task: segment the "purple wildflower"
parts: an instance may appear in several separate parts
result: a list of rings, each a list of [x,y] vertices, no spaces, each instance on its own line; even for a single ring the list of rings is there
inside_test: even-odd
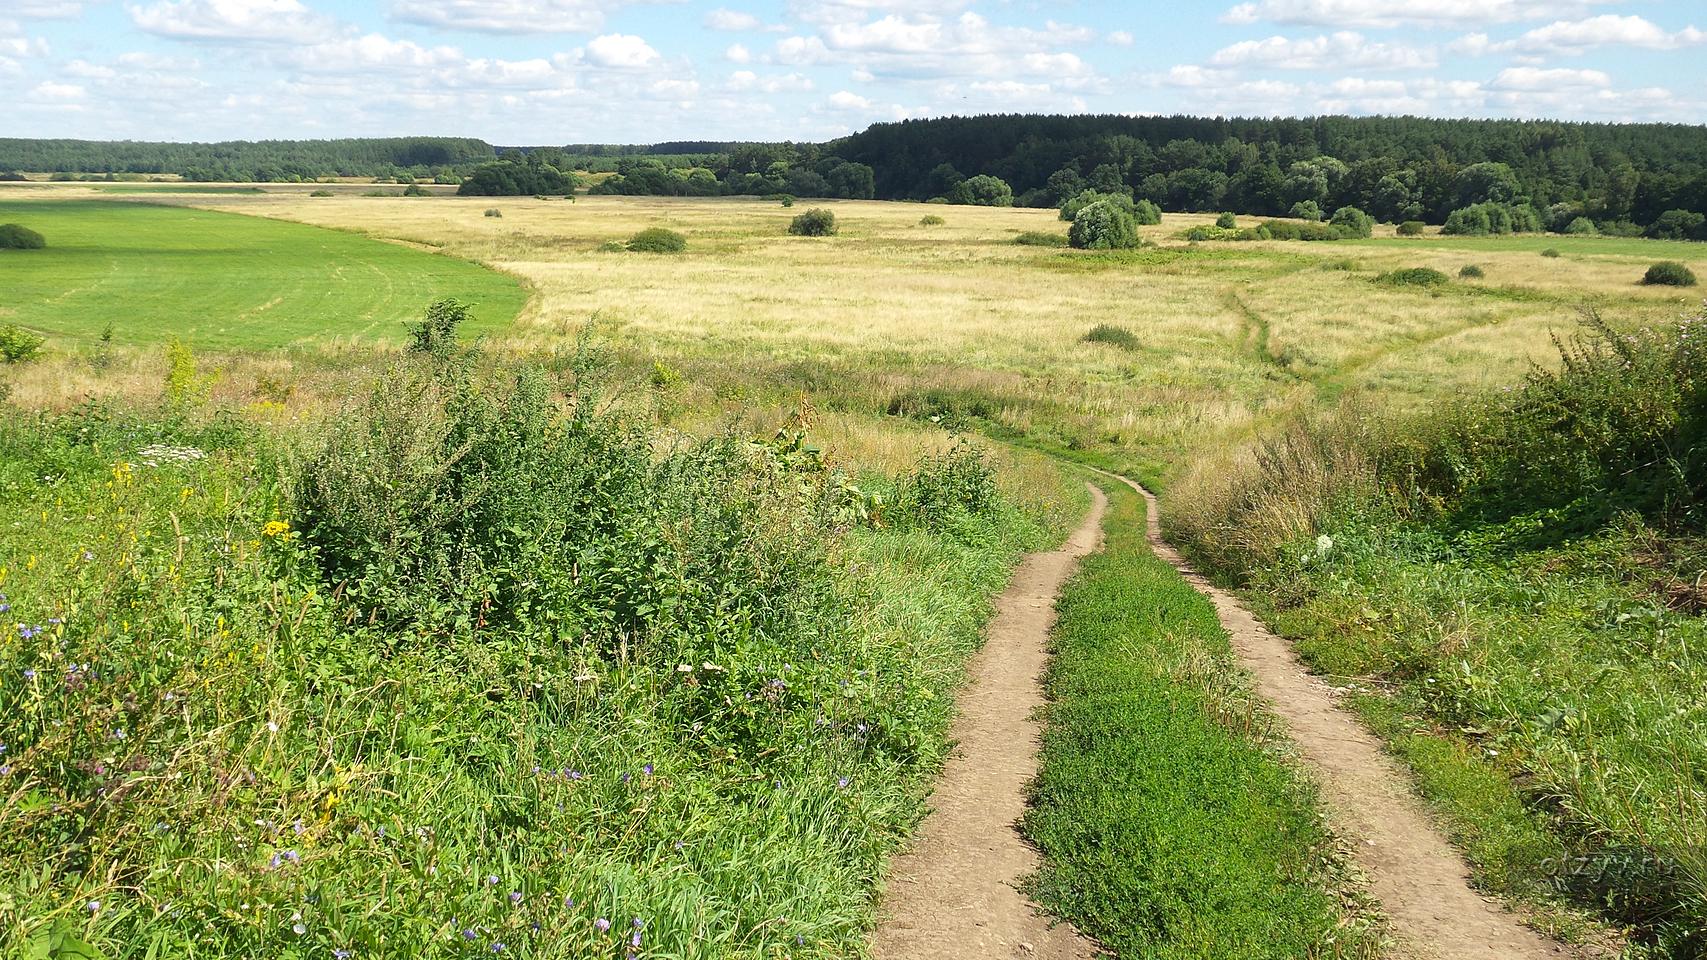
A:
[[[37,674],[34,669],[25,669],[23,672],[23,676],[25,680],[32,680],[36,678]]]
[[[332,952],[332,956],[337,960],[348,960],[352,955],[352,951],[341,948],[335,948]]]
[[[503,952],[506,949],[504,943],[495,941],[491,944],[490,951],[495,954]]]
[[[611,924],[609,920],[600,916],[594,922],[595,928],[601,933],[607,932],[610,928]]]
[[[849,781],[847,777],[838,778],[838,789],[846,789],[849,785]]]
[[[523,898],[523,894],[519,891],[511,891],[508,896],[509,899],[512,904],[519,904]]]
[[[654,765],[651,763],[647,763],[642,768],[644,775],[651,776],[654,772]]]
[[[461,933],[465,940],[471,941],[477,939],[478,934],[474,929],[470,928],[465,930]]]
[[[500,882],[498,877],[495,875],[489,875],[486,879],[487,884],[490,886],[496,886]]]

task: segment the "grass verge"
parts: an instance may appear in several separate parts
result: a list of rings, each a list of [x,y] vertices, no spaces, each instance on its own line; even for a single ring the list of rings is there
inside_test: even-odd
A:
[[[1024,828],[1046,856],[1032,891],[1041,903],[1123,958],[1375,956],[1380,942],[1376,928],[1344,892],[1351,886],[1315,808],[1313,789],[1279,756],[1266,719],[1234,664],[1231,649],[1211,604],[1147,548],[1142,501],[1126,487],[1111,485],[1106,544],[1069,583],[1059,603],[1041,768]]]

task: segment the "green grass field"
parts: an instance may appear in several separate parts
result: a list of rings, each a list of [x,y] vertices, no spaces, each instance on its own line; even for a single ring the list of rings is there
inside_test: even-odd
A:
[[[131,203],[78,201],[0,202],[0,223],[18,222],[47,236],[47,250],[9,252],[0,262],[6,293],[0,308],[0,323],[15,323],[55,339],[91,341],[111,325],[115,342],[146,343],[177,336],[203,349],[267,348],[338,338],[369,341],[397,341],[404,321],[417,316],[432,300],[452,296],[473,303],[473,333],[498,331],[514,319],[527,299],[527,290],[514,278],[473,263],[334,230],[208,211]]]

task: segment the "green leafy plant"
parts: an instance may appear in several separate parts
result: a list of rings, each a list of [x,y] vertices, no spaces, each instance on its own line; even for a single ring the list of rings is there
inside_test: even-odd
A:
[[[1481,279],[1485,277],[1485,271],[1478,265],[1471,264],[1461,267],[1458,273],[1458,277],[1466,279]]]
[[[1235,215],[1230,212],[1223,212],[1217,218],[1214,225],[1223,229],[1233,229],[1237,228],[1237,220]]]
[[[1083,342],[1103,344],[1130,351],[1140,350],[1140,342],[1136,334],[1126,327],[1104,323],[1094,327],[1081,338]]]
[[[938,226],[943,225],[947,222],[943,217],[933,214],[927,214],[918,221],[918,226]]]
[[[46,245],[45,237],[38,232],[18,224],[17,223],[0,224],[0,249],[43,249]]]
[[[483,216],[489,218],[501,218],[503,215],[501,210],[497,208],[488,208],[484,211]]]
[[[429,305],[422,319],[408,324],[408,349],[412,352],[444,357],[454,351],[458,343],[458,329],[468,320],[470,306],[453,298],[447,298],[436,301]]]
[[[1079,249],[1102,250],[1135,248],[1140,244],[1135,217],[1119,203],[1107,200],[1099,200],[1079,209],[1068,232],[1070,245]]]
[[[1425,267],[1417,267],[1392,270],[1381,274],[1375,278],[1375,282],[1385,285],[1401,286],[1435,287],[1447,283],[1449,278],[1441,271]]]
[[[1400,236],[1410,237],[1421,236],[1425,233],[1426,224],[1423,221],[1413,220],[1408,220],[1399,224],[1396,229],[1396,234]]]
[[[45,342],[43,338],[15,324],[0,325],[0,359],[8,363],[21,363],[30,361],[38,357]]]
[[[1069,238],[1065,235],[1057,233],[1044,231],[1025,231],[1015,236],[1012,242],[1018,245],[1026,246],[1065,247],[1069,245]]]

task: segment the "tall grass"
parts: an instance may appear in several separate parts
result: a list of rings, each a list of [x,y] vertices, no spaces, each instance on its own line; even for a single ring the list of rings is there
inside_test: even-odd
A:
[[[31,955],[41,943],[112,957],[606,955],[842,957],[860,951],[884,857],[922,810],[927,782],[944,754],[952,690],[1012,559],[1039,535],[1036,522],[990,494],[988,467],[966,452],[891,480],[855,481],[778,444],[671,439],[604,409],[576,373],[406,358],[325,430],[306,440],[95,408],[64,416],[0,420],[0,500],[9,516],[35,519],[0,529],[0,585],[9,624],[0,646],[0,955]],[[908,521],[850,520],[838,509],[867,485],[910,490]]]

